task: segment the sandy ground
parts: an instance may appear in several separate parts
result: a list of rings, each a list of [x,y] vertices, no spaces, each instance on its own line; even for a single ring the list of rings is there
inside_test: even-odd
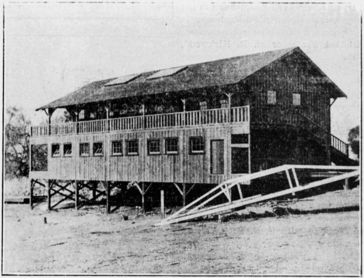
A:
[[[347,191],[340,190],[304,199],[289,206],[291,213],[280,218],[264,212],[272,210],[267,206],[248,207],[241,217],[221,223],[215,220],[186,223],[163,227],[153,227],[160,220],[157,215],[137,217],[131,215],[126,222],[120,213],[105,215],[102,208],[87,208],[77,211],[70,209],[48,212],[35,208],[32,212],[27,205],[4,205],[3,248],[3,274],[110,274],[278,274],[302,274],[359,275],[361,271],[360,266],[360,233],[359,188]],[[48,224],[43,224],[46,216]]]

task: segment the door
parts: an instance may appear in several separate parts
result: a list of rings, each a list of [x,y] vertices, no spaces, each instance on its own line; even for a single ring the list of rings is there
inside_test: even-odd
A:
[[[248,148],[244,148],[234,147],[230,150],[232,150],[231,155],[232,153],[231,166],[231,170],[232,174],[250,173],[249,172],[249,152]]]
[[[211,174],[224,174],[224,140],[211,140]]]

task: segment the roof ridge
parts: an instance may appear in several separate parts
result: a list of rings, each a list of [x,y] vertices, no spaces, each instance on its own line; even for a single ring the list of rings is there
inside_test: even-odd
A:
[[[116,77],[105,79],[94,81],[90,83],[89,84],[102,81],[104,80],[120,78],[121,77],[132,75],[149,73],[161,71],[171,69],[182,67],[197,66],[197,65],[208,64],[217,62],[230,60],[249,56],[257,55],[261,55],[269,53],[284,51],[287,51],[287,53],[297,48],[299,48],[299,46],[295,46],[295,47],[286,48],[261,52],[257,52],[249,54],[242,55],[229,57],[227,58],[223,58],[215,60],[208,61],[189,64],[180,65],[164,68],[147,71],[140,72],[136,73],[129,73],[124,75],[120,75]]]

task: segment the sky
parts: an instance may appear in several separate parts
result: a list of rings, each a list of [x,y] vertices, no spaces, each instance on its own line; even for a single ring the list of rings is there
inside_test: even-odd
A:
[[[361,82],[360,69],[361,62],[360,49],[360,21],[361,11],[355,6],[347,4],[240,4],[199,2],[201,3],[181,2],[163,3],[61,3],[55,4],[45,3],[5,4],[5,107],[16,105],[22,108],[35,124],[45,119],[45,113],[35,109],[59,98],[90,82],[129,74],[178,66],[291,47],[298,46],[309,56],[348,97],[336,101],[332,107],[332,133],[345,141],[349,130],[360,123],[361,95],[360,86]]]

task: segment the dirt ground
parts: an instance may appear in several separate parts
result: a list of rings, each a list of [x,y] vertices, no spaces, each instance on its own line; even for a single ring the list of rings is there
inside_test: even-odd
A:
[[[299,274],[360,275],[361,271],[360,235],[359,188],[348,191],[339,190],[303,199],[289,205],[290,214],[280,217],[273,216],[270,207],[266,205],[247,208],[240,217],[219,224],[217,220],[192,222],[162,227],[152,226],[160,220],[158,215],[142,216],[135,219],[135,212],[129,211],[129,220],[124,220],[121,212],[106,216],[102,207],[87,207],[78,211],[67,209],[49,212],[41,210],[39,205],[32,212],[28,205],[20,205],[8,204],[4,206],[3,237],[3,274],[168,274]],[[46,216],[47,224],[43,223]]]

